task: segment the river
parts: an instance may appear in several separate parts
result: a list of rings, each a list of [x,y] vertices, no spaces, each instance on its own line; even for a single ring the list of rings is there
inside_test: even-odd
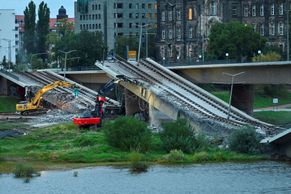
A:
[[[127,168],[105,167],[95,167],[61,171],[42,171],[41,176],[31,179],[29,183],[25,183],[23,179],[15,179],[12,174],[4,174],[0,175],[0,194],[98,194],[166,194],[215,193],[287,193],[291,193],[291,165],[287,163],[272,162],[268,161],[266,162],[244,163],[198,164],[183,166],[162,166],[158,165],[150,167],[148,172],[139,174],[131,174]],[[78,176],[73,175],[77,170]]]

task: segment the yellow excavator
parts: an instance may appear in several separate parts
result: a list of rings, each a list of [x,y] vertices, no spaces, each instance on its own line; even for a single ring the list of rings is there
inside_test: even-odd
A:
[[[63,81],[56,81],[53,83],[49,84],[38,90],[34,97],[33,97],[27,101],[22,101],[17,104],[16,105],[16,111],[20,113],[21,115],[36,114],[43,112],[43,108],[40,104],[43,95],[47,92],[55,88],[59,87],[74,88],[75,86],[75,84]]]

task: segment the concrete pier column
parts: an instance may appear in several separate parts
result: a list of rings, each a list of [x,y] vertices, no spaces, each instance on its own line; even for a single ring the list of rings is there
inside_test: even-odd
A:
[[[125,89],[125,112],[127,116],[131,116],[138,112],[140,112],[139,107],[138,101],[138,97],[131,92],[129,90]]]
[[[159,113],[159,111],[155,108],[153,106],[149,105],[149,123],[151,127],[155,128],[159,128],[161,125],[159,118],[160,118]]]
[[[7,96],[8,94],[8,83],[6,82],[8,82],[6,78],[2,77],[0,77],[0,95],[2,95]]]
[[[253,111],[254,92],[254,85],[244,84],[236,84],[233,86],[232,105],[235,107],[245,112],[250,115],[252,115]]]

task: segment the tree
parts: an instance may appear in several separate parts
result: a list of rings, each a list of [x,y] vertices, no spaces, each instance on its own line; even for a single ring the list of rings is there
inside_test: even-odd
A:
[[[117,55],[118,55],[124,58],[127,58],[127,47],[128,49],[129,50],[136,50],[134,51],[138,52],[138,41],[136,37],[130,36],[118,36],[117,39],[117,46],[116,51]]]
[[[49,7],[48,9],[47,4],[42,1],[39,6],[38,13],[38,19],[36,33],[37,31],[37,52],[39,53],[43,53],[47,51],[47,49],[48,49],[46,44],[47,36],[49,33],[49,28],[50,12]],[[42,57],[43,59],[47,56],[43,55],[45,57]]]
[[[209,37],[209,41],[208,50],[210,54],[215,56],[219,59],[226,59],[225,53],[228,53],[230,59],[235,59],[241,62],[247,61],[245,60],[250,61],[252,56],[264,47],[267,40],[259,34],[254,31],[252,26],[238,22],[231,22],[229,23],[217,23],[212,26]]]
[[[86,31],[82,31],[78,34],[75,34],[71,33],[67,34],[60,39],[56,44],[53,51],[55,52],[57,58],[59,57],[63,57],[63,54],[58,51],[60,50],[65,51],[76,50],[76,52],[71,53],[69,57],[70,58],[74,58],[78,56],[79,60],[74,60],[68,61],[68,67],[73,66],[71,67],[76,67],[80,64],[82,64],[82,66],[93,66],[96,60],[103,60],[103,56],[104,58],[107,51],[107,49],[103,40],[103,38],[102,33],[98,32],[95,33]]]
[[[64,19],[58,20],[57,25],[57,32],[61,37],[67,35],[69,33],[73,33],[74,31],[74,25],[71,21],[70,23],[67,18],[62,18]]]
[[[36,10],[35,12],[36,7],[33,1],[31,1],[25,9],[24,14],[24,46],[25,50],[29,53],[31,53],[35,52],[36,44],[36,40],[35,31],[36,27],[35,23],[36,17]]]

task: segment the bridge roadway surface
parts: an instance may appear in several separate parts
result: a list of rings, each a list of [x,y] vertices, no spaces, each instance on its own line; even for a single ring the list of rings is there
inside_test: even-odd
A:
[[[264,132],[268,134],[272,133],[275,127],[271,125],[258,120],[233,107],[230,108],[229,119],[228,116],[228,104],[180,76],[176,74],[152,60],[151,59],[141,60],[139,64],[133,64],[121,59],[120,59],[113,63],[107,62],[102,63],[97,62],[96,65],[112,77],[119,78],[121,74],[125,78],[119,83],[139,97],[148,102],[150,106],[152,106],[174,119],[180,116],[187,118],[191,122],[198,122],[202,120],[228,127],[239,127],[247,125],[252,125],[263,130]]]
[[[291,84],[291,61],[277,61],[275,62],[264,62],[242,63],[219,64],[203,65],[191,65],[167,66],[167,68],[194,83],[202,83],[227,84],[231,84],[231,77],[224,74],[225,73],[235,74],[241,72],[246,72],[239,76],[235,77],[234,84]],[[109,80],[106,76],[104,71],[96,70],[89,71],[66,71],[66,74],[71,77],[75,80],[80,80],[85,83],[105,83]],[[59,73],[61,74],[65,73],[60,71]]]

